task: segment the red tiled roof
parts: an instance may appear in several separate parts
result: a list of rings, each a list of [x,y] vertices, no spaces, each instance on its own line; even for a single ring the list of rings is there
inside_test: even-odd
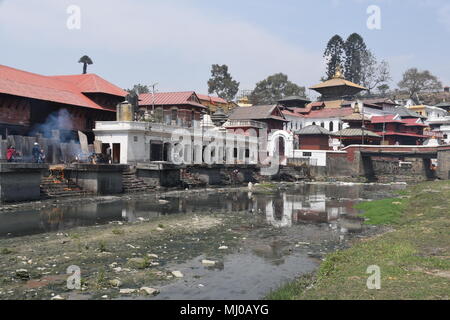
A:
[[[197,97],[201,100],[210,102],[215,103],[227,104],[228,102],[225,100],[219,97],[211,96],[207,95],[197,94]]]
[[[289,110],[282,110],[282,112],[284,115],[291,116],[295,117],[304,118],[304,115],[294,112],[293,112]]]
[[[124,97],[129,94],[125,91],[112,84],[95,74],[82,74],[80,75],[74,75],[52,76],[51,78],[57,79],[70,82],[76,85],[80,88],[82,93],[105,93],[118,96]]]
[[[331,108],[329,109],[313,110],[308,114],[304,116],[307,118],[333,118],[344,117],[352,114],[354,110],[351,108]]]
[[[383,116],[374,116],[371,118],[371,122],[374,123],[403,123],[403,121],[399,119],[398,119],[397,115],[387,115]]]
[[[414,127],[414,126],[421,127],[428,127],[428,126],[420,122],[419,119],[402,119],[402,124],[403,122],[405,126],[409,126]]]
[[[202,108],[207,108],[196,101],[189,100],[193,97],[198,99],[194,91],[189,91],[185,92],[160,92],[154,94],[154,105],[190,105]],[[153,105],[153,96],[152,92],[147,94],[143,94],[139,95],[139,106],[149,106]]]
[[[45,76],[20,70],[2,65],[0,65],[0,93],[29,98],[83,107],[110,111],[114,111],[99,105],[82,93],[82,89],[77,85],[75,77],[72,81],[63,81],[57,77]],[[117,94],[120,89],[109,83],[110,88],[114,87]],[[103,82],[107,83],[106,81],[102,79]],[[104,93],[110,94],[108,91]]]

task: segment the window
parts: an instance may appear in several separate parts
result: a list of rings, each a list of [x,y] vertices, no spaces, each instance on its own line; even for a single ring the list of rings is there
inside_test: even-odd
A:
[[[310,152],[303,152],[303,157],[312,157],[312,153]]]
[[[321,122],[320,126],[323,128],[325,128],[325,126],[324,122]]]
[[[138,142],[138,136],[134,136],[134,142]]]
[[[332,132],[334,131],[334,124],[335,123],[331,122],[329,124],[329,131]]]
[[[177,120],[178,110],[176,109],[172,109],[171,112],[171,119],[172,121],[176,121]]]

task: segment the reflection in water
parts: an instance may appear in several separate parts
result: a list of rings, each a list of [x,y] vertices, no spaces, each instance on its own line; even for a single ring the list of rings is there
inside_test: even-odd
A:
[[[285,190],[279,190],[271,194],[257,194],[245,191],[232,191],[220,193],[201,193],[194,196],[185,194],[175,197],[166,198],[170,203],[161,204],[153,199],[141,200],[122,200],[104,203],[92,203],[75,206],[64,206],[10,213],[1,213],[0,237],[11,236],[19,236],[47,232],[54,232],[61,231],[76,227],[107,223],[111,221],[125,221],[133,223],[142,219],[153,219],[163,215],[177,214],[245,212],[265,219],[267,223],[277,228],[284,228],[299,224],[320,223],[329,224],[333,230],[338,230],[343,233],[361,231],[362,220],[357,217],[357,211],[353,208],[354,204],[362,199],[374,199],[386,196],[386,193],[402,187],[398,186],[391,187],[372,185],[355,185],[351,186],[302,184],[291,187]]]

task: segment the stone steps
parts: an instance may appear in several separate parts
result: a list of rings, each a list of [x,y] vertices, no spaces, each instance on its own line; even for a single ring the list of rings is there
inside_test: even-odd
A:
[[[83,196],[87,194],[86,192],[72,181],[59,177],[43,177],[41,183],[41,195],[44,197],[54,198],[67,197],[74,197]]]
[[[124,193],[139,192],[151,191],[155,189],[148,185],[141,179],[136,177],[135,173],[131,172],[124,172],[123,175],[123,185]]]

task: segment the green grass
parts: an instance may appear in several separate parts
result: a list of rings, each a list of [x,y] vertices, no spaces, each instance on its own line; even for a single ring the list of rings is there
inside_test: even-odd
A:
[[[306,300],[337,299],[351,300],[362,299],[380,299],[395,300],[399,299],[444,300],[450,299],[450,181],[425,183],[411,187],[398,199],[386,199],[362,204],[357,207],[365,212],[365,216],[369,219],[368,223],[390,225],[394,230],[382,235],[356,242],[350,249],[329,254],[308,283],[304,277],[286,285],[268,295],[267,299],[282,300],[302,299]],[[367,280],[370,275],[366,273],[368,266],[379,265],[381,272],[381,290],[371,290],[367,289]],[[392,204],[397,201],[401,204]]]
[[[405,209],[405,199],[395,198],[393,199],[385,199],[376,201],[366,202],[361,203],[355,206],[355,208],[364,212],[362,216],[367,219],[366,224],[377,225],[397,224],[399,221],[402,213]]]

